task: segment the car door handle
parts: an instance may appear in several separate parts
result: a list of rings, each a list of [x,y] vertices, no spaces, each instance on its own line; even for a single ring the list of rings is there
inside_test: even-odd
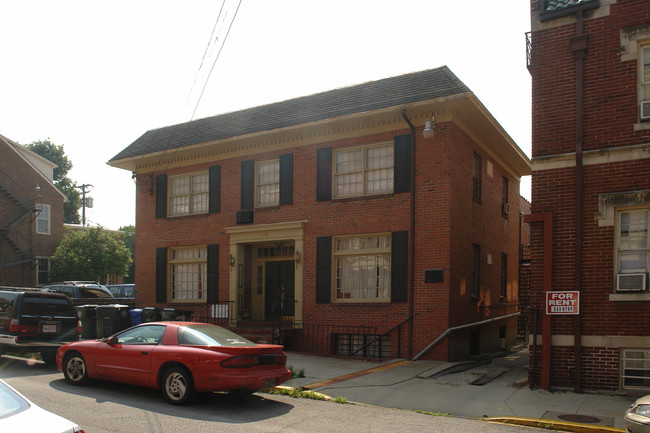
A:
[[[141,351],[141,355],[147,355],[150,353],[146,351]]]

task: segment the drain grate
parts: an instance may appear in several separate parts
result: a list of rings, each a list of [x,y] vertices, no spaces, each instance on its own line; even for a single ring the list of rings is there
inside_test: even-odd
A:
[[[602,420],[596,417],[584,415],[576,414],[564,414],[556,416],[562,420],[571,422],[582,423],[593,424],[600,423]]]
[[[505,370],[497,370],[484,375],[470,383],[472,385],[481,386],[486,384],[490,382],[505,373]]]

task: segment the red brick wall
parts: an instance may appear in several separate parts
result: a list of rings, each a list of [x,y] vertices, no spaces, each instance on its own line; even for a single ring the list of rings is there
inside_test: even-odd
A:
[[[650,189],[650,159],[632,161],[584,165],[582,225],[583,253],[582,287],[575,288],[575,243],[576,181],[574,167],[532,172],[532,213],[553,212],[553,264],[552,287],[556,290],[581,290],[581,319],[582,335],[649,336],[650,308],[643,302],[613,302],[608,299],[614,288],[614,226],[600,227],[594,215],[598,210],[599,194]],[[637,82],[637,60],[621,62],[620,49],[620,29],[646,24],[650,15],[650,4],[646,1],[620,1],[610,6],[609,16],[593,18],[590,12],[586,16],[584,31],[590,35],[585,63],[584,110],[584,151],[589,151],[649,143],[650,131],[635,131],[634,124],[638,123]],[[534,31],[532,35],[533,121],[532,131],[533,159],[546,156],[575,153],[576,143],[575,109],[576,79],[570,39],[575,35],[575,24],[555,26],[550,22],[545,30]],[[618,348],[596,348],[582,347],[583,386],[587,388],[618,389]],[[532,303],[543,308],[543,232],[541,223],[533,223],[531,227],[532,263]],[[552,347],[551,385],[573,386],[575,362],[572,347]],[[572,335],[574,331],[574,317],[558,317],[552,319],[552,334]],[[534,0],[530,4],[533,11],[538,10],[542,1]],[[539,353],[535,369],[539,372]]]

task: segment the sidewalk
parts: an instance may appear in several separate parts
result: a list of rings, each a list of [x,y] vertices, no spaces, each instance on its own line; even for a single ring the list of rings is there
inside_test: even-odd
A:
[[[462,363],[448,363],[440,361],[417,361],[413,362],[398,360],[375,362],[308,355],[289,352],[287,364],[295,371],[304,370],[305,378],[292,379],[283,385],[301,387],[322,393],[335,398],[342,397],[352,402],[384,407],[450,414],[454,416],[474,418],[490,417],[502,422],[506,421],[529,425],[535,424],[542,420],[545,426],[554,425],[556,429],[571,427],[571,431],[624,431],[623,415],[635,397],[597,394],[580,394],[564,391],[549,392],[542,390],[532,390],[527,387],[528,352],[526,347],[518,352],[508,353],[495,357],[481,365]],[[532,419],[530,423],[519,418]]]

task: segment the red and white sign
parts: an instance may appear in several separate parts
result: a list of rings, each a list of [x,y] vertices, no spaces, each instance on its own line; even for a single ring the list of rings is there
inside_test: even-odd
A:
[[[546,293],[546,315],[575,315],[579,314],[579,291],[551,291]]]

